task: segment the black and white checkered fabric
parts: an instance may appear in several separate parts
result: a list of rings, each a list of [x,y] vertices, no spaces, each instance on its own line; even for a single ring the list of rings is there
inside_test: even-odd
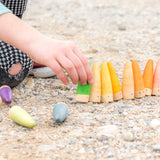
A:
[[[7,73],[9,70],[11,66],[12,68],[12,65],[18,63],[22,64],[22,69],[28,68],[28,69],[32,68],[33,63],[32,61],[26,54],[14,47],[1,41],[0,42],[0,68],[4,69]]]
[[[18,49],[2,41],[0,41],[0,86],[5,85],[7,85],[11,87],[12,88],[16,86],[21,82],[23,81],[25,77],[27,77],[30,71],[33,67],[33,61],[24,53]],[[10,9],[13,13],[14,14],[20,18],[21,18],[25,10],[27,2],[27,0],[0,0],[6,7]],[[13,65],[19,63],[23,66],[22,67],[21,72],[16,75],[13,75],[15,76],[9,74],[9,70],[12,66]]]
[[[6,7],[10,9],[13,13],[14,14],[20,18],[21,18],[26,8],[27,2],[29,0],[0,0]]]
[[[26,78],[33,67],[33,62],[26,54],[14,47],[4,42],[0,41],[0,86],[5,85],[7,85],[11,87],[12,88],[16,86]],[[15,76],[9,74],[9,70],[12,66],[13,65],[19,63],[23,66],[22,67],[21,72],[16,75],[13,75]]]

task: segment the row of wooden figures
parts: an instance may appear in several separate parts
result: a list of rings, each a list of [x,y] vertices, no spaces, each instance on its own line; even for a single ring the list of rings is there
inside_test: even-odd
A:
[[[82,85],[79,83],[77,87],[76,97],[76,101],[81,102],[89,102],[87,101],[99,103],[100,102],[110,102],[119,100],[123,98],[124,99],[131,99],[144,97],[145,95],[149,96],[151,95],[160,96],[160,59],[157,63],[154,72],[153,65],[153,60],[149,59],[146,64],[144,71],[142,76],[142,74],[138,63],[136,60],[130,61],[126,61],[124,68],[122,82],[122,88],[121,86],[118,77],[114,68],[111,62],[103,63],[102,64],[100,69],[99,64],[98,62],[93,63],[92,71],[94,78],[94,83],[91,85],[87,83],[86,85]]]

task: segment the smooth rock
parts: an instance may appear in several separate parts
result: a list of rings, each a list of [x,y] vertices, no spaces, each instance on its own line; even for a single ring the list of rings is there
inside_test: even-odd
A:
[[[124,111],[124,109],[118,109],[119,114],[122,114]]]
[[[115,137],[119,132],[119,130],[117,126],[113,125],[105,125],[107,126],[98,127],[97,129],[98,131],[97,136],[99,137],[103,135],[110,137]]]
[[[35,84],[34,85],[34,81],[33,78],[28,78],[27,82],[26,83],[25,88],[33,88]]]
[[[155,39],[156,44],[157,43],[160,43],[160,36],[157,36]]]
[[[82,130],[84,129],[78,128],[74,129],[69,132],[69,135],[79,137],[77,136],[81,137],[82,136],[84,131]]]
[[[123,135],[123,139],[126,141],[130,141],[131,142],[135,140],[133,139],[135,139],[133,134],[130,132],[125,132]]]
[[[102,136],[98,137],[98,141],[102,141],[100,142],[108,140],[108,137],[104,135],[100,135]]]
[[[150,127],[154,129],[156,129],[160,127],[160,120],[158,119],[153,119],[150,123]]]
[[[119,30],[121,31],[125,31],[126,30],[126,26],[122,24],[121,23],[118,27]]]
[[[129,106],[123,106],[120,108],[132,108]]]
[[[153,146],[153,150],[157,152],[158,151],[159,153],[160,149],[160,144],[155,145]]]
[[[37,150],[42,151],[49,151],[54,149],[56,148],[52,145],[42,145],[38,147]]]
[[[48,67],[43,67],[41,68],[40,68],[36,69],[38,68],[32,69],[32,72],[31,70],[30,75],[33,75],[34,77],[41,78],[46,78],[51,77],[56,75],[54,71]]]

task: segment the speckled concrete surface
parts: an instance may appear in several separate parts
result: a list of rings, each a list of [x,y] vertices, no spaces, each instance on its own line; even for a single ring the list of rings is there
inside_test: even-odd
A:
[[[24,80],[24,82],[17,87],[13,89],[13,102],[9,105],[4,104],[0,108],[0,160],[54,160],[72,160],[100,159],[119,160],[156,160],[160,159],[160,97],[152,96],[131,100],[121,100],[117,102],[95,104],[91,103],[83,104],[75,102],[76,86],[70,83],[68,86],[64,86],[56,76],[45,79],[35,78],[30,76]],[[91,63],[97,61],[100,63],[110,61],[114,66],[120,80],[122,80],[123,69],[126,60],[137,60],[143,72],[146,63],[149,58],[153,59],[154,63],[154,68],[160,56],[160,12],[159,8],[160,4],[160,0],[144,0],[140,1],[136,0],[73,0],[53,0],[47,1],[34,0],[30,1],[24,17],[24,21],[33,26],[43,33],[53,38],[74,41],[79,48],[86,56]],[[19,105],[29,112],[38,125],[32,129],[27,129],[12,122],[8,117],[9,108],[14,105]],[[53,121],[52,112],[54,105],[59,102],[64,102],[68,105],[69,113],[68,117],[65,122],[60,125]]]

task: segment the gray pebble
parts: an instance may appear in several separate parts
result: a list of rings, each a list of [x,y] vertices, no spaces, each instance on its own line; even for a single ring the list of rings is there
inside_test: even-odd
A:
[[[98,136],[99,137],[103,135],[110,137],[114,137],[113,138],[119,133],[119,130],[117,126],[115,125],[105,125],[107,126],[98,127],[97,137]]]
[[[124,109],[118,109],[119,114],[122,114],[124,111]]]
[[[127,29],[125,25],[122,24],[118,26],[118,29],[121,31],[125,31]]]
[[[155,145],[153,146],[153,150],[157,152],[160,152],[160,144]]]
[[[108,137],[104,135],[103,135],[99,137],[98,136],[98,141],[102,141],[100,142],[108,140]]]
[[[154,129],[156,129],[160,127],[160,120],[158,119],[153,119],[150,123],[150,127]]]
[[[123,139],[126,141],[133,142],[135,138],[134,139],[134,135],[130,132],[125,132],[123,135]]]
[[[37,150],[42,151],[49,151],[54,149],[55,147],[52,146],[54,145],[42,145],[38,147]]]
[[[130,106],[123,106],[120,108],[130,108]]]

